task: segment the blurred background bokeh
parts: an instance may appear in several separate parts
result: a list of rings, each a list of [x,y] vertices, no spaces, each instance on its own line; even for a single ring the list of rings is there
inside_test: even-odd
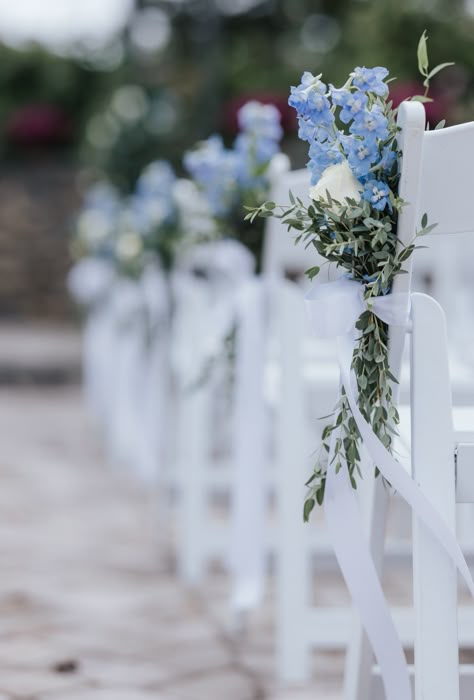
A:
[[[299,84],[303,70],[341,86],[355,66],[387,66],[395,80],[389,84],[394,104],[422,91],[415,50],[425,28],[429,36],[430,66],[453,61],[429,86],[434,101],[425,106],[431,126],[445,119],[448,125],[474,120],[474,0],[0,0],[0,700],[337,700],[344,666],[342,653],[317,656],[313,674],[319,684],[290,694],[276,684],[276,601],[280,601],[275,575],[261,609],[229,621],[231,577],[225,575],[232,546],[221,534],[230,522],[234,470],[250,451],[237,454],[233,413],[238,380],[238,334],[234,316],[237,282],[254,279],[252,254],[224,246],[206,273],[209,248],[196,246],[197,256],[175,287],[170,250],[155,249],[155,280],[145,264],[130,271],[99,250],[96,261],[113,265],[109,288],[82,304],[67,291],[80,254],[73,254],[83,208],[94,200],[114,237],[137,233],[128,229],[128,215],[136,201],[166,242],[174,235],[179,245],[202,223],[209,238],[233,236],[261,251],[264,221],[249,230],[244,223],[241,191],[229,205],[228,222],[213,211],[192,186],[193,169],[183,165],[183,156],[200,140],[219,132],[228,153],[218,143],[216,161],[228,155],[239,131],[238,112],[250,99],[277,106],[281,117],[283,151],[294,169],[303,168],[309,145],[298,139],[295,111],[287,105],[290,86]],[[463,249],[463,274],[456,266],[462,256],[441,250],[461,292],[456,298],[442,274],[441,286],[458,307],[455,345],[470,368],[458,374],[465,395],[472,391],[472,247]],[[252,412],[243,404],[254,387],[262,408],[260,419],[278,426],[279,379],[273,329],[262,322],[271,340],[256,360],[256,380],[241,393],[239,412],[252,424]],[[262,168],[250,173],[263,200],[270,196],[270,166],[279,159],[279,115],[270,107],[262,126],[270,126],[270,150]],[[349,611],[347,591],[334,585],[332,550],[326,550],[314,601]],[[301,395],[312,436],[317,417],[330,412],[338,377],[331,353],[310,377],[327,380],[331,404],[319,412],[320,405]],[[394,602],[406,601],[406,567],[398,578],[389,573]],[[269,506],[272,544],[279,496],[260,485]],[[193,527],[208,505],[219,529]],[[408,542],[410,515],[393,522]],[[278,449],[269,439],[262,450],[274,466]],[[430,290],[436,277],[427,264],[423,283]],[[216,546],[212,567],[204,572],[208,548]],[[276,536],[269,571],[278,573]],[[135,256],[139,263],[149,263],[144,244]],[[288,466],[304,479],[298,457]],[[474,532],[471,515],[464,531]]]
[[[131,191],[143,166],[155,158],[168,158],[180,174],[184,151],[217,130],[230,140],[236,135],[236,111],[250,97],[279,106],[285,133],[283,148],[291,157],[294,168],[305,163],[305,145],[297,142],[294,116],[287,106],[288,86],[297,83],[304,69],[328,74],[336,85],[356,65],[387,65],[396,79],[391,90],[396,101],[413,93],[418,74],[413,50],[424,27],[429,31],[432,65],[444,60],[455,60],[456,68],[441,74],[433,86],[436,107],[427,110],[433,123],[446,116],[449,124],[471,119],[474,110],[473,57],[474,7],[472,0],[108,0],[65,3],[61,0],[0,1],[0,315],[5,318],[71,319],[75,314],[65,288],[72,222],[87,183],[106,177],[125,193]]]

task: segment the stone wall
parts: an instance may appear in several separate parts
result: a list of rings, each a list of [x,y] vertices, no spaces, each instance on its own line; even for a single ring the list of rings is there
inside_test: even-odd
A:
[[[66,290],[65,279],[70,263],[68,249],[72,221],[79,202],[76,187],[76,169],[68,164],[49,160],[39,159],[19,164],[5,164],[0,169],[0,319],[39,319],[55,320],[70,319],[74,317],[74,309]]]

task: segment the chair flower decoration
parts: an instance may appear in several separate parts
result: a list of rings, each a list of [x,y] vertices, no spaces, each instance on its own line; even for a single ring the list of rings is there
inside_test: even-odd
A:
[[[164,272],[168,273],[174,265],[176,255],[186,247],[215,236],[213,217],[204,199],[192,182],[177,178],[171,165],[167,161],[159,160],[151,163],[143,170],[137,181],[134,192],[129,197],[121,197],[113,186],[104,182],[94,185],[87,191],[82,210],[77,219],[75,235],[71,247],[74,258],[99,258],[109,262],[121,276],[139,278],[148,263],[156,261]]]
[[[262,104],[256,101],[250,101],[239,110],[238,117],[239,132],[231,148],[226,147],[220,135],[214,135],[198,144],[196,148],[186,153],[184,157],[184,166],[204,196],[218,228],[224,237],[236,238],[245,244],[254,254],[259,266],[262,244],[262,230],[253,229],[243,222],[242,212],[245,206],[257,206],[263,203],[268,195],[270,186],[271,160],[280,150],[279,143],[283,134],[280,122],[280,113],[276,107]]]
[[[322,76],[304,72],[299,85],[291,88],[289,103],[297,112],[300,138],[308,143],[311,184],[308,206],[290,194],[290,205],[281,207],[270,201],[250,210],[245,219],[253,221],[258,217],[278,216],[296,235],[296,242],[314,247],[327,264],[332,263],[343,270],[346,277],[361,283],[366,305],[356,324],[358,335],[352,362],[358,385],[358,404],[361,412],[385,447],[390,450],[399,419],[392,395],[394,377],[390,371],[388,359],[388,326],[369,308],[371,299],[389,294],[395,276],[403,272],[403,265],[416,248],[416,239],[433,229],[424,215],[410,245],[402,246],[397,237],[397,219],[405,203],[397,196],[401,153],[398,141],[397,112],[389,98],[389,71],[384,67],[356,67],[341,88],[323,82]],[[309,489],[303,513],[306,520],[316,504],[323,503],[332,433],[342,425],[342,431],[336,441],[333,460],[336,473],[345,463],[354,489],[360,474],[360,454],[361,438],[343,389],[331,420],[324,428],[320,452],[314,470],[307,483]],[[424,78],[425,94],[411,98],[429,102],[428,92],[430,80],[446,63],[429,70],[425,32],[418,46],[418,65]],[[320,273],[319,266],[306,270],[311,280]]]

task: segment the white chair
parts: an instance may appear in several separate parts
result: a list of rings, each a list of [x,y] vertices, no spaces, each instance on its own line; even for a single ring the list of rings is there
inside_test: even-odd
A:
[[[236,324],[234,382],[231,390],[230,431],[227,456],[218,469],[209,469],[212,463],[209,435],[212,430],[209,423],[216,377],[207,377],[206,383],[194,388],[192,396],[187,397],[185,406],[178,399],[179,424],[187,425],[194,438],[183,443],[178,439],[177,463],[183,476],[192,468],[193,474],[179,482],[182,495],[180,536],[178,547],[179,568],[185,580],[196,585],[201,581],[208,560],[218,557],[232,573],[231,610],[237,616],[255,607],[262,598],[268,535],[264,522],[267,497],[267,474],[268,460],[262,385],[265,340],[267,332],[265,314],[266,306],[261,279],[250,276],[250,269],[236,276],[237,267],[234,263],[213,291],[222,294],[224,303],[220,311],[232,315],[232,322]],[[202,311],[195,310],[191,326],[198,324],[193,337],[215,337],[216,330],[213,325],[222,323],[218,313],[209,315],[209,309],[216,301],[209,298],[199,301],[200,296],[206,296],[202,280],[187,279],[187,285],[196,291],[190,293]],[[216,489],[226,493],[230,500],[230,522],[211,525],[206,505],[210,493]],[[281,154],[272,160],[269,177],[277,181],[289,168],[288,158]],[[201,261],[208,261],[218,252],[201,247],[204,256]],[[185,464],[190,458],[188,451],[190,442],[195,443],[192,459],[193,466]],[[231,252],[220,242],[221,262]],[[199,257],[199,248],[190,252],[192,258]],[[223,336],[221,332],[218,336],[222,349]],[[228,263],[235,257],[235,250],[228,258]]]
[[[142,430],[141,423],[141,406],[143,386],[142,380],[145,356],[145,334],[146,314],[142,291],[138,281],[122,278],[117,281],[113,291],[112,306],[113,327],[114,331],[109,361],[111,373],[109,404],[109,416],[106,439],[107,451],[112,464],[130,469],[135,465],[139,454]]]
[[[403,198],[410,203],[405,209],[399,224],[399,235],[406,242],[423,213],[428,213],[430,221],[439,223],[435,232],[450,235],[474,231],[474,218],[470,205],[470,169],[474,151],[474,122],[438,131],[424,132],[424,111],[417,103],[403,103],[401,113],[404,155],[400,188]],[[427,297],[415,295],[413,308],[412,373],[412,463],[415,476],[435,501],[450,524],[454,526],[454,445],[451,414],[451,390],[448,380],[446,343],[443,317],[437,305]],[[459,698],[453,670],[457,673],[457,636],[455,626],[455,575],[436,545],[419,525],[414,526],[414,554],[416,622],[415,648],[417,672],[417,698]],[[373,691],[372,675],[372,655],[363,631],[358,626],[354,633],[347,660],[345,695],[346,700],[369,700]],[[378,484],[373,490],[368,509],[368,528],[374,559],[380,571],[382,565],[384,546],[383,532],[387,514],[388,492]],[[392,366],[397,375],[404,333],[391,333]],[[463,632],[463,615],[460,619],[460,641],[473,643],[474,627],[471,621]],[[433,607],[433,592],[439,590],[432,583],[438,569],[444,596],[436,598],[437,608]],[[411,276],[405,275],[396,279],[395,288],[409,290]],[[458,490],[460,499],[467,497]],[[437,615],[443,627],[438,628]],[[464,475],[468,482],[469,501],[469,475]]]
[[[235,404],[235,397],[241,394],[241,373],[237,371],[232,384],[228,385],[229,373],[224,351],[225,340],[240,315],[239,300],[241,290],[252,278],[253,258],[240,244],[231,241],[222,241],[198,248],[189,262],[190,269],[184,269],[173,276],[174,312],[172,350],[176,389],[175,396],[176,411],[174,467],[178,481],[178,536],[177,545],[178,569],[183,580],[194,586],[200,585],[209,562],[217,559],[229,566],[231,537],[228,519],[216,519],[209,506],[213,496],[220,494],[233,495],[233,446],[242,442],[232,439],[231,417]],[[220,402],[226,395],[229,400],[224,411]],[[241,348],[238,328],[236,346],[239,356]],[[193,274],[194,266],[205,276]]]
[[[85,258],[74,265],[68,275],[67,282],[69,291],[76,302],[83,309],[84,317],[82,339],[82,381],[85,404],[90,414],[98,423],[103,425],[107,418],[106,413],[107,398],[106,365],[108,358],[109,345],[108,341],[111,333],[110,310],[111,305],[110,301],[116,278],[115,272],[112,265],[107,261],[91,258]]]
[[[169,443],[167,437],[172,426],[169,416],[172,403],[171,391],[169,347],[170,341],[171,293],[168,277],[158,265],[150,264],[144,270],[140,280],[140,286],[143,298],[142,329],[143,352],[142,357],[143,364],[137,375],[139,383],[139,399],[136,403],[135,408],[139,421],[138,451],[134,459],[134,467],[139,477],[158,486],[163,481]]]
[[[306,526],[306,534],[284,536],[295,526],[289,516],[289,508],[280,507],[278,511],[279,526],[277,556],[279,561],[277,627],[278,671],[283,680],[301,682],[309,679],[309,653],[312,648],[344,648],[349,637],[352,617],[347,609],[331,609],[315,608],[310,604],[307,578],[311,578],[311,559],[326,557],[330,550],[330,543],[320,534],[316,535]],[[308,443],[302,437],[301,426],[305,425],[304,413],[297,407],[306,400],[308,379],[315,385],[313,401],[323,406],[335,395],[337,382],[333,363],[327,361],[327,354],[315,349],[315,342],[304,340],[305,334],[298,326],[298,299],[295,293],[286,300],[285,321],[280,333],[282,346],[286,342],[287,356],[298,357],[300,362],[285,363],[285,353],[281,359],[281,372],[292,378],[287,381],[288,399],[283,390],[276,406],[276,413],[281,445],[299,452],[301,443]],[[276,220],[270,218],[267,233],[266,263],[269,276],[272,280],[290,272],[295,278],[306,268],[318,262],[311,260],[311,249],[305,250],[303,246],[295,247],[286,229]],[[442,265],[443,249],[441,245],[431,257],[430,263],[415,278],[416,287],[421,289],[428,272],[431,282],[431,291],[441,298],[446,295],[447,280],[454,278],[453,256]],[[309,186],[309,174],[305,171],[298,171],[282,177],[271,197],[278,204],[288,202],[288,189],[305,201]],[[277,484],[277,501],[285,502],[285,494],[293,490],[295,502],[303,503],[302,491],[299,484],[295,485],[295,462],[290,457],[285,468],[283,446]],[[456,403],[466,404],[474,394],[474,388],[472,372],[456,365],[456,383],[454,391]],[[413,208],[407,206],[400,225],[406,232],[406,241],[411,240],[416,226],[420,224],[422,211],[417,220],[411,214]],[[410,552],[407,541],[395,539],[389,542],[387,552],[398,563],[401,554],[405,560]],[[404,132],[411,158],[416,156],[412,125],[405,125]],[[416,186],[416,180],[410,180],[409,159],[405,158],[401,189],[407,192],[408,183]],[[394,356],[391,362],[400,367],[402,339],[392,338]],[[404,625],[404,638],[409,644],[413,644],[413,636],[408,623]],[[385,516],[372,529],[372,536],[384,530]],[[408,383],[404,377],[402,392],[404,399],[408,401]],[[400,276],[396,285],[408,283],[408,276]],[[291,570],[305,571],[306,575],[291,576]],[[296,427],[289,417],[297,414],[300,418]],[[303,342],[309,350],[302,352],[298,346]],[[313,449],[318,440],[313,428]],[[370,492],[364,496],[369,500],[369,513],[372,497]],[[402,620],[408,620],[407,611],[402,611]],[[470,549],[472,553],[474,540],[470,535]],[[422,261],[426,251],[420,251],[419,256]],[[317,410],[317,416],[330,411]],[[436,221],[436,212],[429,219]]]

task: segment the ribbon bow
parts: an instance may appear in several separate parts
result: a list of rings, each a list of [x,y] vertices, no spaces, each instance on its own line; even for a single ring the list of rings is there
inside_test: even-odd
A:
[[[429,529],[459,570],[474,597],[474,583],[456,538],[431,502],[427,499],[417,484],[381,442],[361,413],[358,404],[358,393],[356,377],[351,367],[355,340],[354,325],[362,312],[368,308],[387,324],[407,327],[409,323],[410,295],[405,293],[391,294],[366,301],[363,295],[363,286],[358,282],[341,278],[335,282],[314,286],[305,297],[309,319],[314,333],[320,338],[337,337],[341,380],[353,416],[368,454],[383,476],[410,506],[421,522]],[[380,667],[387,700],[410,700],[412,696],[407,666],[402,647],[393,623],[370,551],[361,519],[359,507],[344,463],[337,474],[332,466],[336,440],[342,430],[340,426],[332,432],[326,479],[325,502],[326,521],[340,567]]]

